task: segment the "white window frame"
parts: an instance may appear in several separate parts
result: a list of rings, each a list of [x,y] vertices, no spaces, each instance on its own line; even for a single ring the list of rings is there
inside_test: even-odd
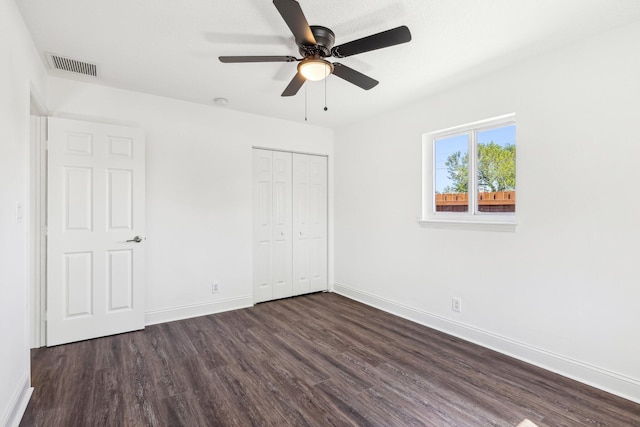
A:
[[[425,226],[445,228],[483,229],[505,231],[515,231],[517,224],[516,213],[494,213],[477,211],[477,173],[475,165],[477,164],[477,151],[476,132],[507,126],[514,125],[516,120],[515,113],[511,113],[458,126],[425,133],[422,138],[422,154],[423,158],[422,173],[422,213],[419,222]],[[470,167],[468,201],[469,207],[467,212],[436,212],[435,205],[435,168],[434,164],[435,152],[435,140],[463,134],[468,134],[468,149],[469,159],[473,159],[473,167]]]

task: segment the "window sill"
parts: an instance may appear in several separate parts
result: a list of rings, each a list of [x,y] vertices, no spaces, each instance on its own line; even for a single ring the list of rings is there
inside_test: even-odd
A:
[[[515,232],[518,224],[515,222],[467,221],[453,220],[431,219],[420,219],[419,222],[420,226],[424,228],[449,229],[474,230],[489,231]]]

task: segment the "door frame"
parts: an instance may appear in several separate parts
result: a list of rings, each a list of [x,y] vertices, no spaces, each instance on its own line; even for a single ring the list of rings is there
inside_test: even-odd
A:
[[[28,258],[27,270],[29,285],[30,326],[29,330],[30,344],[31,349],[46,346],[46,241],[47,226],[46,222],[47,202],[47,150],[46,146],[47,136],[47,121],[48,111],[32,87],[30,97],[30,134],[29,157],[29,201],[27,210],[29,219]]]

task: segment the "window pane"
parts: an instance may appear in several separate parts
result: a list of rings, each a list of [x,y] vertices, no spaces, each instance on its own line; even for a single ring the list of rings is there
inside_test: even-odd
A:
[[[434,140],[434,156],[435,160],[434,165],[435,172],[434,176],[435,200],[436,212],[468,212],[468,206],[469,160],[468,151],[468,135],[464,134]]]
[[[515,212],[516,188],[516,162],[515,125],[503,127],[477,132],[477,170],[478,212]]]

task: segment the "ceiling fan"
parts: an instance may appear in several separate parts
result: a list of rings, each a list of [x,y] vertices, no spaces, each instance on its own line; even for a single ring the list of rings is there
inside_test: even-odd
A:
[[[293,34],[302,58],[296,58],[292,56],[220,56],[219,60],[224,63],[279,62],[298,62],[298,71],[284,91],[281,96],[294,96],[307,80],[316,81],[325,79],[329,74],[333,74],[363,89],[368,90],[376,86],[380,82],[340,63],[326,61],[326,57],[342,58],[411,41],[411,33],[405,25],[378,33],[334,47],[335,35],[329,28],[321,26],[310,26],[298,2],[294,0],[272,0],[275,6]]]

